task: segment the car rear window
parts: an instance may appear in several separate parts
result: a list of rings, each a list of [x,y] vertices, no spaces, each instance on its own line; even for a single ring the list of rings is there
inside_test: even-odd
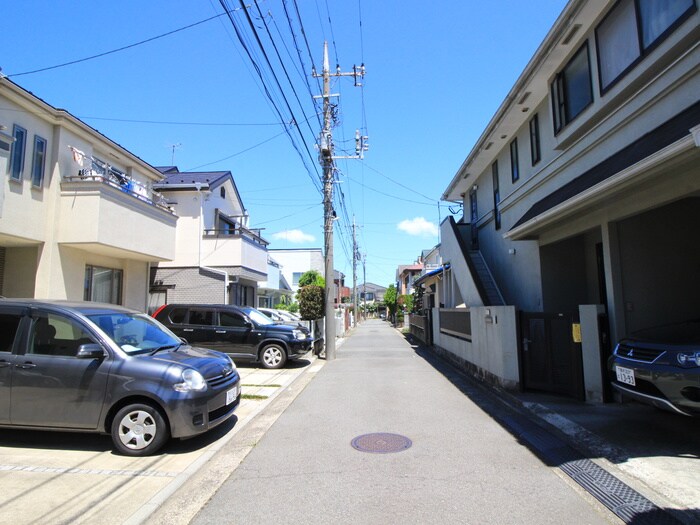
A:
[[[183,324],[185,321],[187,313],[187,308],[173,308],[168,317],[172,323],[177,324]]]

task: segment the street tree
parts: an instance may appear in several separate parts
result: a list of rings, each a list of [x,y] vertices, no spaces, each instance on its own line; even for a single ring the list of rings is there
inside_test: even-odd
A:
[[[389,312],[389,315],[393,322],[395,320],[395,316],[398,306],[398,296],[397,291],[394,284],[390,284],[385,293],[384,298],[384,302]]]

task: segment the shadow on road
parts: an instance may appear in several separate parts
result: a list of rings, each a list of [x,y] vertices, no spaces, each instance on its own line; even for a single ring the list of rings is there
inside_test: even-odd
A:
[[[550,467],[558,467],[625,522],[634,525],[659,524],[700,523],[700,508],[693,504],[681,511],[669,508],[660,508],[588,458],[601,456],[600,451],[587,449],[585,444],[575,442],[559,428],[541,419],[525,408],[527,402],[543,401],[543,395],[505,392],[466,373],[418,342],[408,334],[403,335],[415,352],[493,419]],[[666,455],[687,457],[694,462],[700,453],[700,445],[697,441],[699,420],[678,417],[645,406],[611,405],[593,405],[567,400],[562,401],[558,399],[549,405],[561,410],[561,402],[573,413],[581,414],[591,410],[601,411],[594,416],[606,427],[619,432],[621,427],[629,442],[608,448],[615,453],[603,455],[612,462],[623,462],[632,457],[656,457]],[[669,429],[669,424],[685,429],[680,437]],[[631,409],[640,411],[626,418],[623,411]],[[650,429],[650,418],[659,429]]]

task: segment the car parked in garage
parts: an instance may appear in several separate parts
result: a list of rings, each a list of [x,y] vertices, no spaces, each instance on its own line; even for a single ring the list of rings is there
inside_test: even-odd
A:
[[[240,401],[240,377],[232,360],[223,353],[191,347],[148,315],[119,306],[87,302],[45,301],[29,299],[0,299],[0,427],[110,433],[117,452],[125,455],[142,456],[156,453],[170,437],[183,438],[200,434],[222,423],[232,416]]]
[[[609,361],[610,378],[614,388],[626,397],[680,414],[700,417],[700,319],[652,328],[640,331],[618,343]]]
[[[202,345],[228,354],[235,360],[244,360],[260,362],[263,367],[273,369],[282,368],[288,360],[300,358],[312,348],[313,338],[305,327],[276,323],[255,308],[218,304],[169,304],[161,307],[152,315],[175,333],[192,344]]]

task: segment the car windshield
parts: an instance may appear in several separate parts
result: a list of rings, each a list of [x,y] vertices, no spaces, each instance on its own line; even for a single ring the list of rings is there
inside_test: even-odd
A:
[[[275,324],[275,322],[258,310],[250,307],[246,307],[241,310],[254,322],[259,325],[270,325]]]
[[[135,354],[155,351],[159,349],[176,348],[183,343],[178,337],[152,318],[144,314],[120,313],[93,314],[88,316],[94,323],[128,354]]]

